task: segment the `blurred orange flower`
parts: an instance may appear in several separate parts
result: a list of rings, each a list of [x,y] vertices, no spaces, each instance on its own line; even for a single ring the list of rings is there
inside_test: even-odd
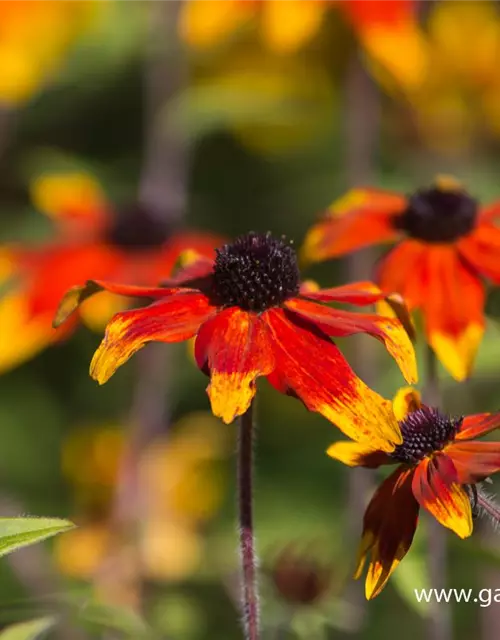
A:
[[[55,319],[56,325],[62,322],[87,298],[102,290],[154,300],[152,305],[116,314],[108,324],[105,336],[91,363],[91,375],[102,385],[134,354],[150,341],[170,343],[180,342],[196,336],[195,355],[198,367],[211,378],[207,390],[214,414],[229,423],[248,409],[256,392],[255,380],[263,375],[278,391],[299,397],[310,410],[319,412],[341,428],[353,429],[371,442],[379,440],[379,424],[386,424],[390,407],[355,375],[331,337],[366,333],[380,340],[398,364],[407,379],[415,379],[417,374],[413,348],[406,332],[398,320],[375,315],[359,314],[329,307],[319,303],[331,302],[367,305],[387,298],[386,294],[367,281],[318,291],[302,286],[295,253],[291,245],[268,234],[249,233],[218,249],[216,260],[199,260],[159,288],[132,287],[100,281],[91,281],[68,292]],[[398,432],[389,429],[381,440],[399,438]]]
[[[100,3],[93,0],[0,0],[0,103],[11,106],[27,101],[58,69],[71,46],[91,24],[100,9]]]
[[[52,319],[62,295],[68,288],[90,277],[119,279],[124,282],[157,285],[163,277],[168,277],[181,254],[190,248],[203,256],[212,257],[221,239],[215,235],[169,229],[152,212],[135,205],[127,210],[115,210],[96,180],[85,172],[41,175],[32,183],[32,197],[35,207],[52,218],[55,227],[53,239],[40,245],[11,244],[0,249],[0,282],[3,286],[3,293],[0,297],[0,332],[2,336],[2,348],[0,352],[0,371],[4,371],[25,361],[52,342],[61,338],[75,323],[69,323],[62,331],[52,330]],[[82,308],[81,316],[91,326],[101,328],[113,312],[124,307],[124,301],[115,296],[102,296]]]
[[[439,523],[455,532],[461,539],[470,536],[473,530],[471,504],[466,486],[480,482],[500,469],[500,443],[472,440],[500,427],[500,413],[492,414],[487,413],[457,418],[452,418],[443,414],[436,408],[431,408],[421,403],[419,393],[410,388],[404,388],[399,391],[394,400],[394,414],[399,422],[403,439],[390,454],[357,442],[337,442],[328,449],[329,455],[347,465],[374,468],[384,465],[400,463],[397,469],[379,487],[366,509],[356,577],[362,574],[367,554],[371,554],[366,581],[366,598],[371,599],[380,593],[391,575],[410,548],[416,529],[420,507],[426,509]]]
[[[495,224],[495,220],[500,214],[500,202],[482,208],[457,181],[450,177],[442,176],[429,189],[420,189],[410,196],[374,189],[355,189],[332,205],[327,215],[309,231],[303,250],[304,259],[313,262],[341,256],[372,244],[398,241],[397,245],[378,263],[376,280],[383,289],[400,293],[411,310],[418,309],[422,311],[427,339],[441,361],[455,379],[463,380],[470,374],[484,330],[485,277],[500,285],[500,229]]]
[[[279,54],[290,54],[311,41],[319,31],[330,7],[336,6],[349,21],[369,56],[401,81],[412,85],[420,81],[424,70],[424,45],[415,16],[416,4],[414,0],[230,0],[221,3],[216,0],[191,0],[185,4],[180,26],[184,39],[193,47],[202,49],[213,46],[246,29],[258,27],[262,40],[269,49]],[[398,55],[404,48],[405,56]]]
[[[204,540],[203,526],[217,514],[225,492],[225,478],[220,462],[230,455],[233,445],[230,432],[222,430],[220,423],[208,413],[200,412],[187,415],[174,425],[170,438],[160,438],[149,446],[141,458],[139,469],[139,493],[142,497],[140,527],[138,543],[141,566],[146,577],[155,580],[182,580],[197,571],[203,555]],[[112,520],[112,505],[119,469],[125,451],[124,432],[114,427],[90,428],[86,427],[74,432],[63,447],[63,470],[74,489],[78,528],[57,542],[55,548],[56,559],[62,573],[76,578],[93,579],[116,542]]]

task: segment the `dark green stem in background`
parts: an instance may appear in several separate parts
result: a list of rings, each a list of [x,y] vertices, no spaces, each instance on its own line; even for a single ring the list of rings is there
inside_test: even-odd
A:
[[[241,606],[246,640],[259,640],[259,602],[257,582],[257,560],[255,548],[253,517],[253,402],[246,412],[241,416],[240,421],[238,445],[238,501],[240,545],[240,557],[242,574],[241,595]]]
[[[432,588],[439,590],[446,587],[447,569],[447,530],[430,515],[427,519],[428,531],[428,565],[430,580]],[[451,608],[435,602],[431,606],[428,618],[428,630],[426,637],[430,640],[452,640]],[[429,345],[426,345],[426,382],[423,392],[423,400],[427,405],[444,409],[439,386],[436,355]]]

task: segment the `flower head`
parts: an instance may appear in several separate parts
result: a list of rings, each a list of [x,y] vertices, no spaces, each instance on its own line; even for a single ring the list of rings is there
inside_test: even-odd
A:
[[[327,451],[330,456],[348,465],[374,468],[384,465],[400,463],[396,470],[381,484],[366,509],[356,577],[361,576],[368,553],[370,557],[366,583],[366,595],[368,599],[375,597],[382,591],[390,576],[409,550],[416,530],[420,507],[424,508],[439,522],[462,538],[470,536],[472,532],[472,516],[468,488],[500,470],[500,443],[475,441],[476,437],[489,433],[500,426],[500,414],[482,414],[453,418],[422,404],[418,393],[409,387],[399,391],[394,400],[393,409],[401,429],[402,441],[389,453],[358,442],[341,442],[333,444]]]
[[[387,296],[371,283],[364,282],[317,291],[301,284],[295,253],[289,243],[268,234],[250,233],[218,249],[216,260],[200,259],[159,288],[130,287],[101,281],[93,281],[70,290],[62,302],[55,322],[58,326],[89,296],[104,290],[119,294],[153,299],[152,305],[116,314],[108,324],[105,336],[91,363],[91,375],[102,384],[140,348],[150,341],[179,342],[196,336],[195,355],[199,368],[211,377],[208,392],[214,414],[229,422],[246,411],[255,395],[255,379],[264,375],[278,391],[298,396],[310,410],[318,411],[338,426],[371,441],[399,442],[400,434],[389,404],[365,385],[354,373],[330,337],[367,333],[381,340],[400,366],[406,378],[413,379],[416,375],[413,347],[400,322],[394,319],[330,308],[320,302],[335,302],[367,305],[383,299]],[[380,438],[380,424],[384,424],[385,434]]]
[[[376,279],[381,288],[397,292],[403,296],[410,310],[419,309],[423,315],[427,340],[450,373],[458,380],[463,380],[470,374],[484,330],[485,279],[500,284],[500,229],[493,223],[500,212],[498,203],[483,207],[453,178],[441,175],[429,188],[419,189],[409,196],[380,190],[357,189],[333,204],[327,216],[310,230],[303,250],[306,260],[317,261],[344,255],[350,252],[376,243],[397,242],[396,246],[385,255],[378,265]]]
[[[52,327],[52,319],[62,296],[68,288],[91,277],[110,278],[147,285],[169,276],[181,254],[191,248],[199,254],[212,257],[220,238],[209,233],[184,232],[164,224],[156,212],[136,204],[120,207],[113,206],[98,183],[91,175],[81,172],[41,175],[32,183],[32,198],[36,208],[50,217],[54,224],[54,237],[45,243],[33,246],[20,243],[3,247],[0,259],[0,282],[6,281],[5,293],[0,299],[0,331],[4,337],[0,359],[0,372],[21,363],[54,341],[66,335],[75,323],[70,323],[56,333]],[[102,328],[108,318],[125,304],[117,296],[107,295],[84,306],[81,311],[82,318],[89,326]]]

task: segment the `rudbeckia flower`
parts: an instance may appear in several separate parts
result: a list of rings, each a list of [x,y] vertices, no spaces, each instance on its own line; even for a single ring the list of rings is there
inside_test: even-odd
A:
[[[91,0],[78,1],[70,0],[0,0],[0,103],[12,106],[28,100],[60,66],[71,46],[88,27],[101,9],[98,2]]]
[[[103,281],[92,281],[67,293],[54,324],[59,325],[88,297],[102,290],[120,294],[153,299],[153,303],[149,306],[119,313],[108,323],[105,336],[91,363],[91,374],[101,385],[138,350],[151,340],[170,343],[183,341],[196,336],[195,357],[199,368],[211,377],[208,391],[213,413],[227,422],[246,412],[254,396],[256,379],[264,375],[278,391],[298,396],[309,409],[321,413],[341,429],[372,442],[398,442],[400,437],[390,404],[366,386],[354,373],[330,337],[366,333],[378,338],[398,363],[407,379],[415,378],[416,372],[413,348],[405,331],[399,321],[370,314],[365,315],[327,307],[321,302],[335,302],[365,305],[384,299],[385,294],[370,283],[359,283],[316,291],[301,285],[296,255],[290,244],[266,234],[249,233],[218,249],[216,260],[199,260],[161,288],[130,287]]]
[[[184,39],[190,46],[200,49],[211,47],[257,23],[262,41],[269,50],[278,54],[291,54],[310,42],[318,34],[331,7],[337,8],[352,26],[364,48],[372,60],[381,65],[401,82],[411,86],[421,82],[425,64],[424,44],[416,18],[416,3],[412,0],[292,0],[227,0],[222,3],[216,0],[190,0],[185,4],[180,24],[180,29]],[[404,46],[405,56],[397,55]]]
[[[366,585],[366,597],[371,600],[381,592],[393,572],[409,550],[416,530],[420,507],[430,513],[439,523],[453,531],[461,538],[469,537],[473,531],[471,503],[468,488],[500,470],[500,443],[477,441],[473,438],[487,434],[500,426],[500,413],[485,413],[465,417],[453,418],[421,403],[419,394],[409,387],[399,391],[394,400],[394,415],[398,419],[403,441],[390,453],[358,442],[337,442],[328,449],[329,455],[347,465],[376,468],[382,465],[399,464],[398,468],[383,482],[375,493],[365,512],[362,538],[355,577],[359,578],[364,568],[366,557],[370,554]]]
[[[53,239],[38,245],[13,244],[0,248],[0,282],[3,286],[0,302],[0,332],[2,336],[2,348],[0,352],[0,371],[4,371],[27,360],[52,342],[61,338],[72,327],[69,323],[62,332],[55,332],[52,327],[52,319],[62,296],[68,288],[91,277],[117,279],[127,283],[156,284],[161,278],[169,276],[180,255],[190,249],[201,255],[212,257],[221,239],[215,235],[169,229],[152,212],[136,205],[124,210],[115,208],[108,200],[99,184],[88,173],[71,173],[42,175],[32,184],[32,199],[36,208],[50,217],[55,225]],[[109,295],[82,309],[82,317],[90,326],[102,328],[111,314],[124,306],[124,301]]]
[[[409,196],[375,189],[355,189],[333,204],[325,217],[309,231],[303,250],[304,260],[318,261],[341,256],[376,243],[398,242],[383,258],[376,269],[376,281],[382,289],[397,292],[403,296],[410,310],[419,309],[423,315],[427,340],[443,364],[455,379],[463,380],[470,374],[484,330],[485,278],[500,285],[500,230],[493,222],[500,212],[500,205],[496,203],[483,207],[453,178],[442,176],[429,188],[420,189]]]

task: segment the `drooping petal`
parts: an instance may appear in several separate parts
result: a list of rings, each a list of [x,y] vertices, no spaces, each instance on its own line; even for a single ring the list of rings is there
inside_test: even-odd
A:
[[[370,448],[366,445],[355,442],[349,442],[341,441],[333,444],[327,449],[327,455],[341,462],[346,465],[351,467],[360,466],[368,468],[377,468],[382,465],[389,464],[393,464],[394,460],[389,457],[385,452]]]
[[[500,228],[492,224],[484,223],[478,226],[471,234],[463,238],[458,244],[458,250],[465,260],[480,274],[490,279],[496,284],[500,284]]]
[[[484,332],[484,308],[485,296],[484,285],[462,260],[454,248],[444,246],[430,248],[426,254],[426,293],[422,302],[427,338],[438,357],[454,378],[460,381],[468,377],[472,369],[476,353]]]
[[[419,463],[415,470],[412,485],[413,493],[419,504],[435,517],[442,525],[452,530],[461,538],[466,538],[472,534],[472,517],[470,501],[465,491],[460,484],[457,471],[451,459],[446,454],[438,454],[431,458],[426,458]]]
[[[358,562],[355,578],[359,578],[363,570],[367,555],[371,553],[365,586],[366,598],[371,599],[379,595],[390,577],[411,546],[417,525],[419,508],[411,490],[412,470],[400,466],[380,485],[369,504],[364,517],[363,534],[358,555]]]
[[[266,325],[257,314],[250,313],[236,307],[229,307],[203,324],[197,336],[195,346],[195,356],[199,367],[210,374],[210,383],[207,389],[214,415],[222,418],[228,424],[247,410],[255,394],[255,381],[257,377],[269,374],[274,368],[274,355]]]
[[[456,440],[470,440],[487,434],[495,430],[500,427],[500,413],[483,413],[465,417],[459,430],[455,437]]]
[[[387,297],[387,293],[383,292],[377,285],[370,281],[361,281],[326,289],[319,289],[315,290],[311,287],[304,290],[301,287],[301,294],[310,299],[325,302],[333,302],[344,303],[361,306],[373,304]]]
[[[188,289],[182,290],[178,288],[146,287],[130,285],[126,285],[98,280],[88,280],[84,285],[72,287],[64,296],[61,301],[53,321],[53,326],[58,327],[86,300],[99,292],[104,291],[128,297],[144,297],[154,299],[162,298],[183,291],[189,291]]]
[[[353,440],[384,451],[392,451],[396,443],[401,443],[401,434],[390,403],[366,386],[354,373],[339,350],[317,326],[285,310],[273,309],[261,315],[269,328],[276,360],[276,368],[271,378],[272,383],[282,390],[290,390],[298,396],[309,410],[319,412],[332,422]]]
[[[477,483],[500,470],[500,443],[496,442],[485,442],[474,441],[470,442],[451,443],[446,449],[446,455],[450,457],[457,471],[459,484],[465,484]]]
[[[329,336],[334,337],[348,336],[359,333],[366,333],[373,336],[382,342],[390,354],[395,360],[400,368],[406,380],[411,383],[416,382],[418,378],[415,354],[412,344],[406,331],[398,320],[372,314],[361,314],[335,309],[297,298],[292,298],[285,303],[286,308],[310,321]]]
[[[105,383],[122,364],[147,343],[153,341],[169,343],[187,340],[196,334],[201,324],[217,311],[202,294],[189,291],[168,296],[149,306],[116,314],[108,324],[104,338],[92,360],[90,370],[91,376],[101,384]]]
[[[382,290],[390,292],[396,292],[402,295],[410,311],[420,306],[425,295],[425,290],[422,278],[421,268],[427,249],[423,243],[411,240],[405,240],[389,251],[379,264],[377,275],[377,281]]]
[[[398,233],[392,223],[394,217],[404,211],[406,199],[401,195],[379,190],[366,188],[352,190],[331,205],[326,216],[310,229],[307,235],[300,254],[306,262],[316,262],[343,255],[364,247],[383,242],[389,242],[398,238]]]
[[[399,389],[393,399],[393,410],[397,420],[401,422],[407,418],[408,414],[412,413],[421,407],[421,397],[419,392],[411,387],[404,387]]]

